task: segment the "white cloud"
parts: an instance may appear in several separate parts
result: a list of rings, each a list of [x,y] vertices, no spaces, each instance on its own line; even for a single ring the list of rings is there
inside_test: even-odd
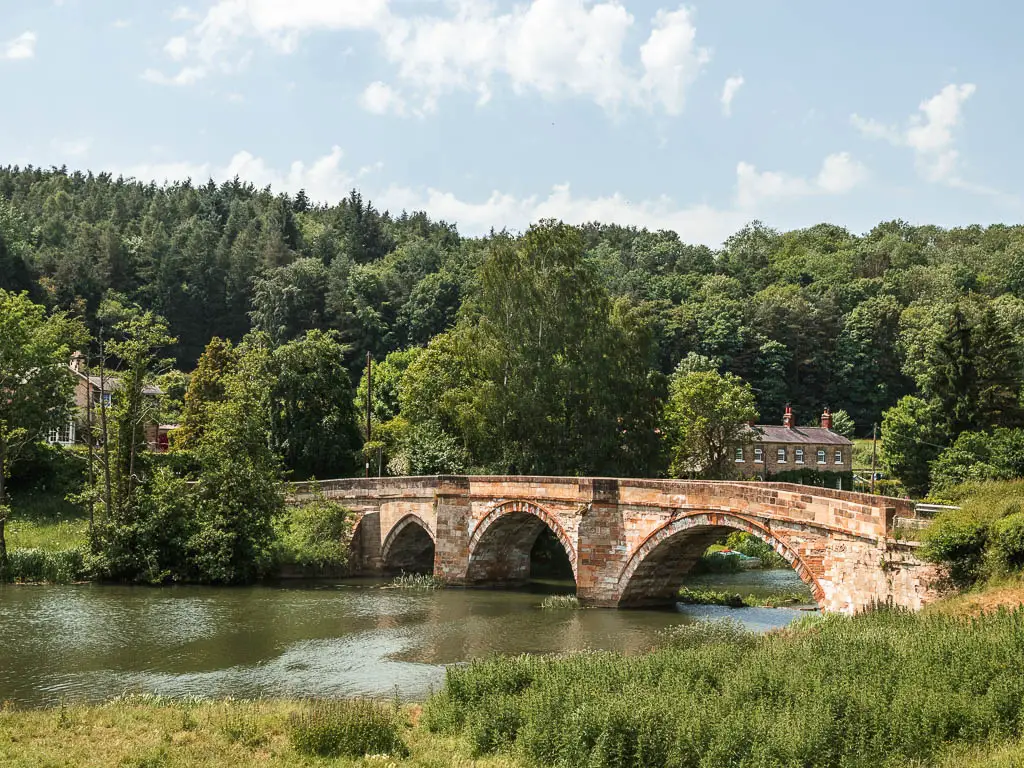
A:
[[[188,42],[186,38],[181,36],[170,38],[163,49],[174,61],[179,61],[185,58],[188,54]]]
[[[37,41],[37,37],[35,33],[31,31],[26,31],[17,37],[5,43],[2,48],[2,58],[10,60],[20,60],[33,58],[35,53],[35,46]]]
[[[403,115],[405,111],[404,99],[390,86],[380,81],[369,84],[360,98],[360,102],[364,109],[373,114],[382,115],[393,113],[397,115]]]
[[[850,191],[864,182],[868,176],[868,172],[865,166],[859,162],[852,159],[848,152],[839,152],[827,156],[823,162],[822,168],[816,180],[817,188],[828,194],[843,194]]]
[[[495,190],[483,200],[468,200],[448,191],[397,184],[364,191],[379,208],[394,212],[424,210],[434,218],[455,222],[466,235],[482,235],[494,228],[521,231],[540,219],[553,218],[576,224],[596,221],[675,231],[686,241],[716,246],[769,205],[800,196],[845,193],[864,178],[863,168],[843,152],[826,157],[818,176],[810,180],[775,172],[758,172],[751,164],[739,163],[737,172],[735,202],[722,208],[704,204],[680,205],[665,195],[643,200],[632,200],[619,193],[587,197],[575,195],[569,184],[557,184],[544,194],[521,197]],[[211,177],[219,181],[238,177],[261,188],[271,184],[275,190],[296,193],[303,188],[314,201],[333,203],[345,197],[357,182],[382,170],[380,162],[353,172],[342,167],[343,153],[339,147],[333,147],[330,153],[308,165],[294,161],[286,172],[274,168],[248,151],[237,152],[224,167],[192,163],[160,163],[127,167],[119,173],[145,181],[171,181],[189,179],[201,184]]]
[[[385,94],[414,99],[418,107],[403,111],[417,115],[434,110],[441,96],[455,92],[476,93],[479,103],[486,103],[497,85],[507,83],[517,93],[536,93],[548,98],[576,97],[589,99],[611,113],[626,105],[660,110],[675,116],[684,109],[686,92],[710,57],[708,49],[697,46],[692,13],[686,8],[656,13],[646,40],[637,51],[626,51],[626,42],[635,20],[620,0],[527,0],[503,14],[491,0],[449,0],[441,6],[450,12],[404,16],[393,14],[388,0],[218,0],[187,36],[187,50],[203,73],[237,70],[248,38],[261,40],[282,54],[294,52],[305,34],[320,30],[364,30],[379,38],[385,58],[394,66],[398,87],[381,82],[372,84],[363,95],[364,105]],[[389,111],[396,111],[393,97],[387,103]]]
[[[183,86],[191,85],[200,80],[206,75],[206,70],[201,67],[183,67],[176,75],[170,76],[166,75],[158,70],[150,69],[145,70],[142,76],[144,80],[160,85]]]
[[[643,89],[653,98],[654,103],[660,103],[668,114],[680,114],[683,109],[687,87],[696,79],[702,68],[710,59],[710,50],[696,46],[696,31],[689,10],[682,8],[674,12],[657,11],[651,34],[640,50],[641,58],[645,71],[642,80]]]
[[[910,117],[905,127],[889,126],[873,119],[866,119],[856,114],[851,115],[851,121],[866,137],[885,140],[896,146],[904,146],[913,149],[918,170],[928,181],[945,183],[955,186],[967,186],[959,176],[959,154],[955,148],[954,129],[960,124],[963,104],[975,93],[976,85],[967,83],[962,85],[948,84],[937,94],[919,105],[919,113]]]
[[[738,206],[745,209],[790,198],[827,194],[842,194],[848,192],[867,179],[867,170],[862,164],[852,159],[846,151],[827,156],[817,177],[810,179],[772,171],[759,172],[753,165],[741,161],[737,166],[737,182],[736,201]]]
[[[88,154],[92,144],[92,138],[78,138],[80,139],[60,140],[52,140],[51,145],[56,152],[63,157],[80,158]]]
[[[731,76],[725,81],[720,99],[724,116],[730,116],[731,112],[732,102],[740,88],[744,85],[745,81],[742,76]]]
[[[132,22],[126,19],[118,19],[113,22],[112,26],[116,29],[126,29],[130,27]]]

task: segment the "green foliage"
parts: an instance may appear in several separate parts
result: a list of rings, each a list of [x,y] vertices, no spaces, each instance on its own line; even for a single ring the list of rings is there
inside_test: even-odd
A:
[[[197,461],[202,470],[190,494],[194,507],[195,529],[188,541],[189,562],[200,580],[218,583],[245,583],[263,574],[272,561],[271,550],[274,537],[273,520],[284,512],[284,494],[278,461],[268,445],[267,436],[270,430],[267,402],[269,388],[265,379],[267,350],[256,340],[243,348],[238,367],[225,381],[225,400],[211,404],[208,426],[195,452]]]
[[[969,482],[992,480],[1010,480],[1024,477],[1024,429],[996,429],[991,434],[971,431],[963,432],[950,447],[943,450],[931,465],[931,485],[933,494],[942,495],[946,489]]]
[[[474,754],[516,754],[531,764],[586,768],[640,766],[800,765],[809,768],[852,768],[934,764],[949,749],[1016,739],[1021,724],[1024,662],[1018,647],[1024,636],[1024,610],[972,620],[881,611],[847,619],[841,617],[816,620],[801,632],[756,636],[725,623],[682,627],[664,634],[664,648],[638,657],[606,653],[584,653],[554,658],[531,656],[492,659],[449,668],[445,687],[425,704],[424,723],[434,731],[460,734]]]
[[[284,514],[275,520],[275,561],[279,564],[317,571],[337,570],[344,569],[348,562],[349,546],[351,540],[353,519],[351,510],[321,497],[312,502],[297,506],[290,506]]]
[[[575,595],[566,595],[550,595],[544,598],[541,604],[541,610],[580,610],[582,607],[578,599]]]
[[[945,445],[946,435],[940,426],[940,421],[936,407],[917,397],[906,396],[884,414],[881,431],[883,465],[886,470],[900,480],[910,493],[919,497],[924,495],[928,489],[930,464],[939,454]]]
[[[57,550],[46,550],[34,548],[13,548],[8,553],[6,568],[0,568],[0,580],[12,581],[18,583],[35,583],[46,582],[60,584],[65,584],[84,580],[89,576],[84,549],[80,548]]]
[[[844,410],[839,410],[832,413],[832,424],[831,431],[850,439],[854,438],[855,428],[855,423],[848,413]]]
[[[344,363],[345,349],[332,334],[314,330],[273,350],[266,361],[266,376],[270,384],[269,399],[270,432],[273,450],[283,459],[285,467],[293,472],[296,479],[339,477],[350,475],[357,466],[356,456],[361,442],[351,395],[351,383]]]
[[[941,500],[960,505],[960,509],[944,510],[923,533],[922,555],[928,560],[948,566],[950,578],[956,586],[967,587],[980,579],[1018,570],[1024,566],[1024,559],[1021,555],[1021,512],[1024,507],[1024,482],[1001,482],[970,483],[948,489]]]
[[[720,479],[731,476],[734,470],[733,453],[736,447],[746,445],[753,441],[754,433],[746,424],[757,420],[754,396],[749,386],[733,375],[707,371],[687,372],[681,369],[671,379],[664,417],[671,460],[670,471],[674,477],[693,476]]]
[[[408,749],[403,740],[402,733],[406,726],[403,717],[394,709],[373,701],[357,699],[311,702],[290,718],[288,732],[290,743],[300,754],[319,757],[362,757],[368,755],[386,755],[396,758],[408,756]]]
[[[0,569],[4,566],[7,556],[4,529],[9,510],[6,483],[16,462],[20,460],[27,447],[44,438],[50,429],[68,421],[74,381],[67,367],[73,347],[84,341],[84,329],[79,322],[59,313],[47,315],[45,307],[33,303],[26,293],[14,294],[0,288],[0,417]]]
[[[210,340],[198,361],[196,368],[190,376],[187,390],[184,396],[184,408],[181,427],[174,436],[175,446],[185,450],[194,445],[201,437],[209,416],[209,407],[211,403],[218,402],[224,399],[224,377],[232,371],[237,362],[237,353],[230,341],[215,337]]]
[[[754,535],[740,531],[735,531],[728,536],[725,543],[726,547],[749,557],[759,558],[763,568],[786,568],[790,567],[789,563],[766,542]]]
[[[431,574],[419,574],[403,573],[392,579],[388,586],[390,589],[413,590],[426,590],[431,591],[444,588],[446,586],[443,580]]]

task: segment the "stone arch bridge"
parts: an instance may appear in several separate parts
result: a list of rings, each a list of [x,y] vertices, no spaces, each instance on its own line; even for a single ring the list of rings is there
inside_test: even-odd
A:
[[[790,563],[824,610],[851,614],[881,601],[917,610],[934,597],[935,569],[917,558],[914,544],[893,539],[894,519],[914,516],[911,501],[781,483],[761,483],[552,477],[479,476],[434,476],[320,481],[319,492],[355,510],[359,520],[353,539],[352,562],[356,574],[375,575],[405,571],[427,571],[453,584],[488,586],[515,585],[529,579],[531,548],[545,527],[560,541],[571,565],[582,604],[612,607],[640,607],[671,603],[688,571],[711,543],[733,530],[746,531],[767,542]],[[310,484],[296,484],[290,502],[301,503],[312,495]]]

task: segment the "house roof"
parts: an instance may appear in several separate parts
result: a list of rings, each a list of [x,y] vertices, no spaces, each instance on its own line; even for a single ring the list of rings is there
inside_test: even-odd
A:
[[[761,433],[755,440],[765,443],[833,445],[846,446],[853,445],[852,441],[837,433],[820,427],[795,427],[791,428],[778,425],[756,425],[756,429]]]
[[[101,377],[92,375],[86,376],[80,372],[73,369],[71,370],[86,381],[96,390],[101,390]],[[115,392],[121,388],[121,381],[117,377],[107,376],[104,382],[106,392]],[[162,389],[157,386],[148,384],[143,386],[142,394],[158,396],[163,394]]]

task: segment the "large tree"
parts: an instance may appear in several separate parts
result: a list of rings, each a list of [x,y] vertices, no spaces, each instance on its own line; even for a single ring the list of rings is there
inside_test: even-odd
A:
[[[664,414],[665,437],[670,457],[670,473],[676,477],[697,476],[712,479],[730,478],[734,467],[734,450],[754,440],[756,435],[748,425],[758,419],[753,392],[750,387],[736,376],[705,370],[691,370],[686,366],[682,366],[671,378]]]
[[[61,313],[47,314],[45,307],[33,303],[26,293],[10,293],[0,288],[0,571],[6,567],[5,524],[9,509],[5,485],[13,464],[18,461],[27,445],[43,439],[51,429],[67,423],[72,407],[72,397],[75,381],[68,365],[73,348],[85,341],[85,331],[81,323]]]
[[[351,393],[352,387],[345,364],[346,348],[331,334],[319,331],[311,331],[303,337],[276,348],[270,353],[267,363],[269,386],[269,422],[272,445],[297,479],[347,476],[354,471],[361,442]]]

